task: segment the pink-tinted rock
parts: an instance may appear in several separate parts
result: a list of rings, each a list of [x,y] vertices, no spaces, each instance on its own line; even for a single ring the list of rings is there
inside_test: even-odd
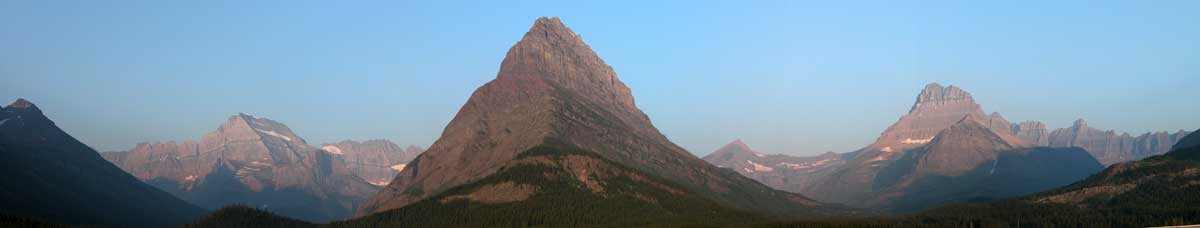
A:
[[[174,194],[192,203],[211,209],[233,204],[247,204],[257,207],[268,207],[272,210],[283,215],[313,221],[328,221],[344,218],[379,188],[354,175],[340,156],[309,145],[286,126],[277,122],[244,114],[238,114],[231,117],[215,131],[204,135],[199,142],[190,141],[178,144],[172,142],[155,144],[143,143],[129,151],[104,153],[105,158],[140,179]]]
[[[1099,160],[1102,164],[1109,165],[1122,162],[1138,160],[1143,158],[1168,152],[1174,144],[1188,134],[1181,130],[1175,133],[1159,132],[1147,133],[1134,137],[1126,133],[1118,134],[1111,130],[1106,131],[1090,127],[1085,120],[1081,119],[1075,121],[1071,127],[1057,129],[1049,134],[1049,147],[1080,147],[1087,151]]]
[[[494,174],[506,161],[511,161],[521,152],[550,141],[595,152],[606,159],[673,182],[716,202],[741,210],[771,213],[794,213],[797,208],[811,208],[820,204],[798,195],[777,191],[732,172],[724,171],[703,161],[671,142],[652,125],[649,118],[637,108],[629,88],[618,79],[613,69],[602,61],[579,37],[556,18],[542,18],[537,20],[523,38],[508,51],[496,78],[477,89],[444,130],[440,138],[406,167],[391,183],[358,212],[362,215],[402,207],[452,188]]]
[[[836,168],[844,164],[843,155],[831,152],[809,157],[802,157],[779,154],[764,154],[753,150],[740,140],[736,140],[703,157],[703,159],[719,167],[731,169],[739,173],[776,189],[792,192],[797,192],[808,188],[818,180],[823,178]]]

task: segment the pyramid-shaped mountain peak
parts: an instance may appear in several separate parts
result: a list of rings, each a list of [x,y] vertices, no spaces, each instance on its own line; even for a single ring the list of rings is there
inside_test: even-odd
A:
[[[556,18],[541,18],[536,21],[532,27],[518,43],[511,47],[503,61],[497,78],[512,84],[519,83],[529,86],[559,87],[590,100],[604,104],[621,106],[629,111],[636,108],[629,88],[619,80],[615,72],[589,47],[582,41],[581,37],[570,30]]]
[[[817,204],[801,196],[778,192],[739,175],[723,172],[671,142],[654,127],[647,116],[635,106],[631,90],[617,79],[616,73],[557,18],[541,18],[536,21],[530,31],[510,49],[496,78],[477,89],[444,130],[440,138],[405,168],[390,184],[359,211],[359,215],[402,207],[466,183],[493,175],[520,154],[533,148],[548,144],[561,144],[591,152],[610,161],[676,183],[711,199],[745,210],[758,211],[770,208],[805,208]],[[773,206],[756,205],[749,201],[732,199],[737,194],[748,194]],[[800,201],[811,204],[802,207]]]

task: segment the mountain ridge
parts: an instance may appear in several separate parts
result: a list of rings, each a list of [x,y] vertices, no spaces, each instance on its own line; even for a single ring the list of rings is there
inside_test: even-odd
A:
[[[478,88],[446,128],[440,138],[400,173],[391,183],[356,214],[360,216],[400,208],[460,185],[480,180],[494,174],[524,151],[551,139],[566,145],[595,153],[605,159],[678,184],[704,197],[736,209],[779,215],[789,214],[796,215],[824,210],[824,205],[799,195],[775,190],[740,175],[712,166],[671,142],[652,125],[649,118],[636,107],[631,91],[616,77],[616,73],[557,18],[538,18],[522,39],[509,50],[495,79]]]
[[[0,172],[6,173],[0,179],[0,214],[26,216],[76,226],[160,227],[182,225],[201,215],[204,210],[144,183],[104,160],[100,154],[56,126],[36,105],[24,99],[20,99],[0,109]]]

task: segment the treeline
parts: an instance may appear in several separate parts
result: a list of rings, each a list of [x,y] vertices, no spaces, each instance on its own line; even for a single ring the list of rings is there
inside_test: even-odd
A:
[[[6,214],[0,214],[0,227],[18,227],[41,228],[68,228],[68,226],[47,223],[37,219],[25,217],[8,215]]]
[[[293,228],[316,227],[318,225],[310,223],[273,214],[269,212],[258,210],[248,207],[239,205],[223,207],[189,225],[183,226],[186,228],[213,228],[236,227],[253,227],[270,228],[274,227],[283,228]]]
[[[628,227],[649,225],[668,227],[721,227],[764,220],[760,216],[729,209],[709,200],[687,193],[680,195],[664,191],[646,182],[651,182],[677,189],[683,188],[650,176],[637,180],[625,175],[591,178],[603,186],[604,192],[596,193],[559,165],[566,155],[577,155],[599,160],[600,164],[591,168],[598,170],[616,170],[620,172],[637,172],[633,169],[622,166],[585,151],[551,146],[534,147],[518,158],[548,160],[552,163],[528,164],[507,167],[480,181],[450,189],[439,195],[402,208],[376,214],[350,221],[331,223],[329,227]],[[443,201],[444,196],[469,194],[478,187],[505,182],[533,185],[538,187],[537,194],[521,202],[484,204],[463,200]]]

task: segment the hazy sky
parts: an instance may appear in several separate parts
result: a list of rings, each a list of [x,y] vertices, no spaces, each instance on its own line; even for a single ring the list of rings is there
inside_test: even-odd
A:
[[[1065,127],[1081,116],[1095,127],[1139,134],[1153,130],[1200,129],[1200,12],[1200,1],[946,1],[825,3],[830,2],[654,1],[493,1],[475,2],[427,1],[415,2],[389,1],[331,5],[297,1],[262,2],[230,1],[0,1],[0,99],[28,98],[40,106],[59,126],[99,150],[123,150],[145,141],[193,140],[217,128],[228,116],[241,112],[280,121],[313,144],[349,139],[387,138],[401,144],[431,145],[475,88],[494,78],[505,53],[539,16],[558,16],[586,41],[633,91],[637,104],[671,140],[701,156],[738,137],[764,153],[814,154],[826,151],[848,152],[872,142],[882,131],[907,111],[926,82],[958,85],[973,94],[987,112],[998,111],[1011,121],[1042,120],[1051,128]]]

